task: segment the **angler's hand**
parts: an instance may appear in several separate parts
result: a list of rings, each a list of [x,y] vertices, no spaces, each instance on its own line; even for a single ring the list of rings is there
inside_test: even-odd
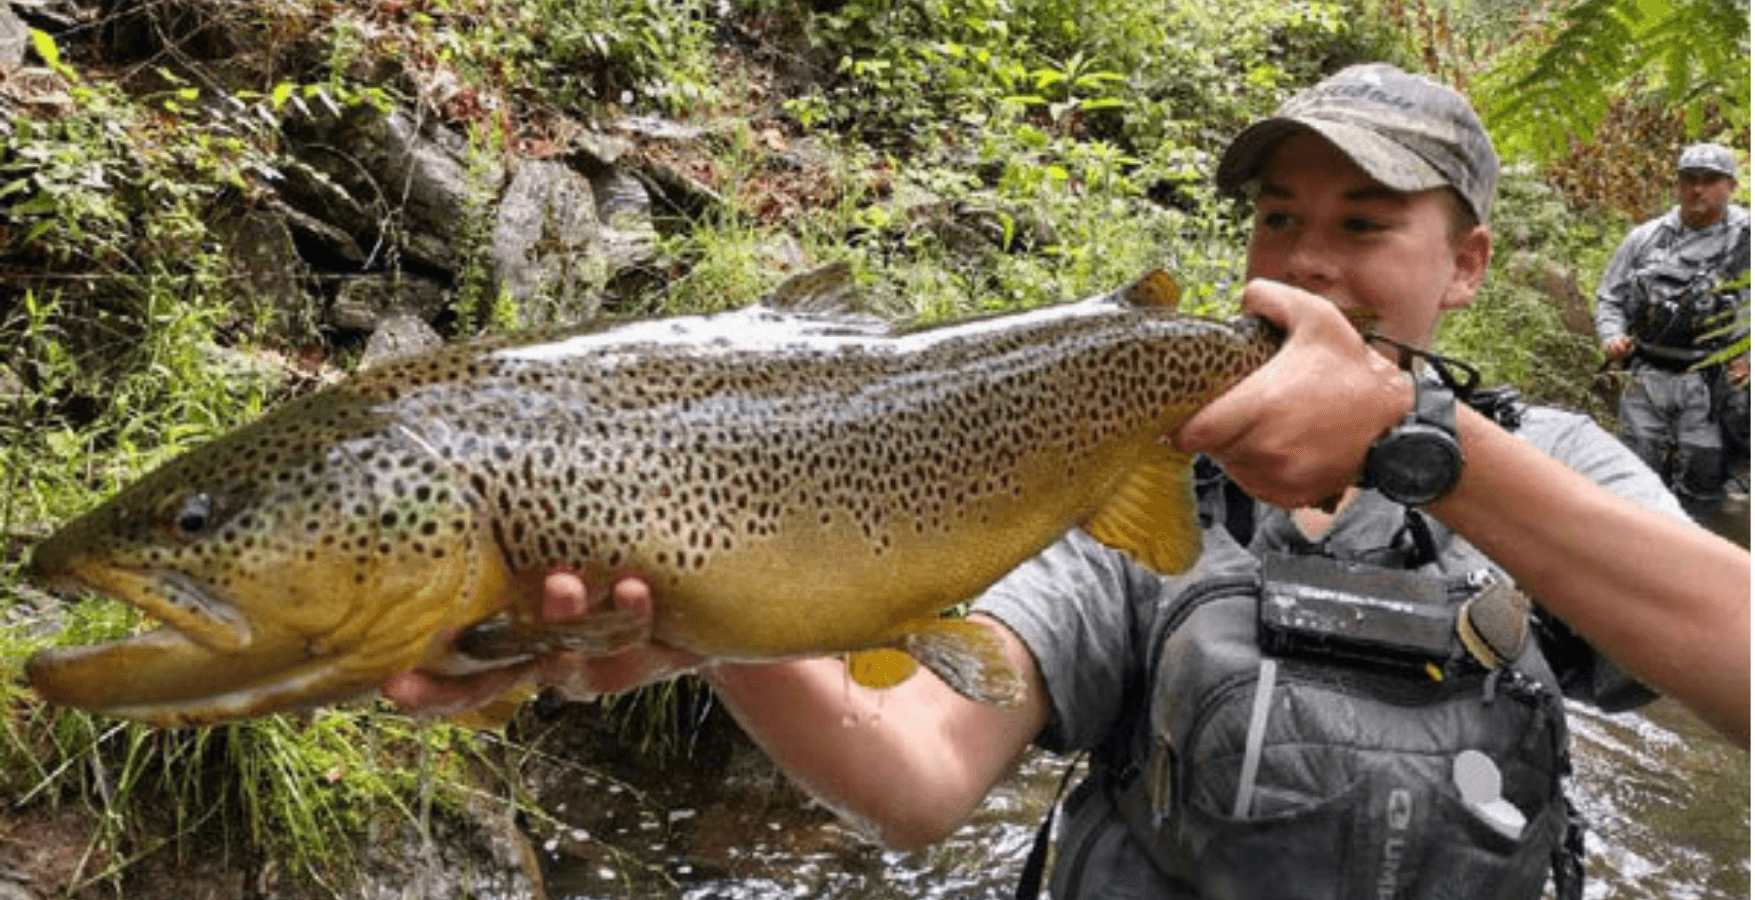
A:
[[[1282,348],[1262,367],[1189,419],[1171,438],[1183,451],[1205,453],[1221,464],[1231,479],[1251,495],[1286,509],[1310,506],[1338,497],[1357,480],[1368,447],[1411,410],[1415,397],[1410,379],[1391,362],[1368,346],[1338,308],[1320,297],[1280,283],[1255,280],[1243,290],[1244,309],[1274,322],[1288,333]]]
[[[659,644],[644,641],[612,655],[590,657],[570,652],[556,653],[519,665],[462,676],[445,676],[416,670],[392,676],[380,687],[386,697],[405,708],[431,714],[452,715],[485,704],[524,681],[555,687],[573,700],[618,693],[680,674],[701,664],[697,656]],[[633,613],[649,626],[654,600],[648,583],[636,576],[621,576],[608,586],[588,585],[580,575],[558,570],[545,577],[538,620],[558,623],[581,618],[608,605]]]
[[[1602,343],[1602,351],[1609,362],[1618,362],[1629,356],[1634,348],[1634,339],[1627,335],[1619,335]]]

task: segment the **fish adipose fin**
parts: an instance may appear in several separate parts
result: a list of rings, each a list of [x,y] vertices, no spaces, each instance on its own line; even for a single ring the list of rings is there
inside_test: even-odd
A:
[[[1159,573],[1169,575],[1186,571],[1201,554],[1201,536],[1192,487],[1192,456],[1161,445],[1161,453],[1130,472],[1104,506],[1086,523],[1085,530],[1105,545],[1126,552],[1143,565]]]
[[[762,299],[761,304],[772,309],[800,313],[847,315],[862,314],[866,312],[863,300],[855,293],[852,267],[847,261],[837,261],[787,278]]]
[[[1176,279],[1159,267],[1149,271],[1121,290],[1120,299],[1126,305],[1147,308],[1159,308],[1172,311],[1179,309],[1181,290]]]

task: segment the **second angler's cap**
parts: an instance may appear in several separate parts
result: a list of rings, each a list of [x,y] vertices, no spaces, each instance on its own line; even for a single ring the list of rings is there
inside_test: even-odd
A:
[[[1500,161],[1485,130],[1468,101],[1452,88],[1385,63],[1353,65],[1290,98],[1272,117],[1253,124],[1238,135],[1228,147],[1217,169],[1217,185],[1226,192],[1239,192],[1256,177],[1268,153],[1285,137],[1300,128],[1313,129],[1348,155],[1368,176],[1397,191],[1412,192],[1447,186],[1457,190],[1482,224],[1487,223],[1496,187]]]
[[[1737,179],[1737,167],[1734,155],[1730,148],[1718,144],[1702,143],[1692,145],[1683,150],[1679,158],[1677,166],[1677,171],[1700,170],[1709,171]]]

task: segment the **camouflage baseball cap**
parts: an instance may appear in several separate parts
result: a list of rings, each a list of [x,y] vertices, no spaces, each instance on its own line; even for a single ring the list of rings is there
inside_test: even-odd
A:
[[[1353,65],[1290,98],[1272,117],[1253,124],[1237,136],[1224,153],[1217,171],[1218,186],[1226,192],[1239,193],[1257,176],[1270,151],[1281,139],[1303,127],[1314,130],[1348,155],[1368,175],[1387,186],[1405,193],[1447,186],[1457,189],[1482,224],[1487,222],[1496,187],[1500,161],[1482,125],[1468,101],[1451,88],[1385,63]]]
[[[1677,164],[1678,172],[1692,170],[1704,170],[1728,176],[1734,179],[1738,177],[1736,160],[1731,149],[1722,145],[1709,143],[1701,143],[1689,146],[1682,151]]]

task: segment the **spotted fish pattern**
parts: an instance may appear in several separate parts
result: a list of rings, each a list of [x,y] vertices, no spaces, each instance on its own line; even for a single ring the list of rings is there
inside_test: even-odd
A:
[[[863,683],[891,684],[919,660],[977,699],[1011,703],[1022,689],[986,628],[939,618],[939,611],[968,599],[1072,527],[1081,527],[1165,572],[1186,566],[1199,551],[1184,459],[1159,437],[1264,361],[1276,341],[1256,320],[1215,321],[1110,297],[898,335],[828,316],[764,308],[643,322],[563,338],[454,347],[385,364],[304,399],[170,463],[43,543],[30,570],[42,582],[96,588],[135,602],[169,628],[105,646],[43,651],[28,666],[33,683],[47,698],[169,724],[232,718],[352,695],[412,665],[465,668],[435,637],[523,608],[546,570],[565,566],[597,577],[639,571],[656,587],[655,638],[714,658],[756,659],[847,651],[876,651],[853,670]],[[638,624],[608,612],[569,632],[572,647],[607,653],[636,638]]]

